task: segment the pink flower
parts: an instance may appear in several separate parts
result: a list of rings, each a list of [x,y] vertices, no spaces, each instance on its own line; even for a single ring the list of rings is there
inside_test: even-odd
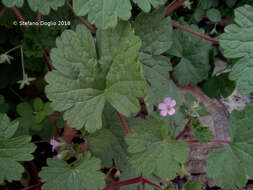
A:
[[[176,101],[172,99],[169,97],[168,97],[164,99],[163,103],[160,103],[158,106],[158,107],[161,111],[160,110],[160,115],[164,117],[168,115],[172,116],[175,112],[174,106],[176,105]]]
[[[55,158],[60,159],[62,159],[62,156],[59,154],[58,153],[55,157]]]
[[[52,145],[52,152],[56,151],[54,150],[56,149],[64,144],[65,143],[61,143],[55,140],[54,136],[53,139],[50,140],[50,144]]]

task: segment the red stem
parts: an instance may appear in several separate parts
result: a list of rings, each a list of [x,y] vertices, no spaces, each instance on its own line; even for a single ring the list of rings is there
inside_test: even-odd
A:
[[[167,16],[172,12],[183,4],[186,0],[179,0],[171,6],[166,9],[165,14]]]
[[[147,189],[145,187],[145,184],[143,180],[142,183],[142,190],[143,190]]]
[[[208,142],[215,143],[222,143],[231,144],[231,141],[218,139],[214,139],[212,140],[208,140]],[[197,143],[199,143],[199,140],[185,140],[184,142],[188,144]]]
[[[190,125],[189,127],[191,120],[192,119],[189,119],[184,128],[181,132],[177,135],[176,140],[180,140],[179,139],[184,136],[184,134],[190,130]]]
[[[155,187],[159,189],[160,189],[162,188],[158,185],[145,178],[143,178],[143,180],[144,184],[148,184]]]
[[[52,71],[53,69],[53,68],[50,62],[49,58],[47,54],[47,50],[42,46],[40,46],[40,50],[41,49],[43,53],[43,57],[44,61],[45,62],[47,66],[49,71]]]
[[[5,13],[7,11],[7,7],[3,7],[0,13],[0,20],[1,18]]]
[[[85,25],[89,28],[95,33],[97,29],[95,26],[96,25],[89,24],[83,17],[79,16],[78,15],[79,20]],[[75,15],[74,10],[70,3],[68,2],[66,2],[67,7],[68,7]]]
[[[142,181],[142,177],[141,176],[136,178],[135,178],[128,180],[127,180],[113,184],[110,184],[106,186],[103,190],[108,190],[118,188],[122,186],[124,186],[138,183]]]
[[[120,187],[129,185],[134,184],[141,182],[143,186],[144,189],[142,190],[145,190],[145,184],[149,184],[150,185],[158,188],[160,189],[162,188],[158,185],[145,178],[142,177],[142,175],[140,176],[139,177],[127,180],[113,184],[110,184],[106,186],[103,190],[107,190],[119,188]]]
[[[38,11],[37,16],[38,27],[40,27],[41,17],[41,13],[39,12]]]
[[[179,25],[173,22],[170,23],[175,27],[183,30],[193,34],[205,40],[207,40],[213,43],[213,44],[217,44],[217,45],[219,44],[219,40],[213,39],[209,37],[194,31],[184,27],[184,26]]]
[[[15,15],[19,21],[25,22],[25,21],[22,15],[16,7],[15,6],[11,8]],[[27,25],[23,25],[24,27],[24,29],[28,29],[28,26]]]
[[[21,189],[22,190],[28,190],[40,187],[44,184],[44,182],[40,182],[40,183],[34,185]]]
[[[126,133],[129,134],[130,132],[129,128],[128,128],[127,124],[124,119],[122,115],[116,110],[115,110],[117,115],[118,115],[119,118],[122,124],[125,129]]]

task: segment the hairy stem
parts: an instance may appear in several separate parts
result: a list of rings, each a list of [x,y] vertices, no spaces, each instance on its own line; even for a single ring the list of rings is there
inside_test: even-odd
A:
[[[186,0],[178,0],[178,1],[171,6],[170,6],[166,9],[165,14],[167,16],[172,12],[183,4]]]
[[[7,10],[7,7],[3,7],[0,13],[0,18],[1,20],[1,16],[2,18]]]
[[[148,184],[155,187],[159,189],[161,189],[161,187],[160,186],[145,178],[143,178],[143,180],[144,184]]]
[[[117,115],[118,115],[119,118],[122,124],[125,129],[126,133],[129,134],[130,132],[130,131],[127,124],[124,119],[122,115],[116,110],[115,110]]]
[[[25,22],[25,21],[22,15],[16,7],[15,6],[11,8],[18,20],[21,21]],[[23,25],[25,29],[28,29],[28,26],[27,25]]]
[[[47,54],[47,50],[42,46],[40,46],[40,50],[41,49],[43,53],[43,57],[44,61],[45,62],[47,66],[49,71],[52,71],[53,69],[53,68],[50,62],[49,58]]]
[[[179,25],[173,22],[170,23],[175,27],[183,30],[190,33],[203,39],[211,42],[214,44],[218,45],[219,44],[219,40],[215,39],[213,39],[207,36],[194,31],[184,27],[184,26]]]
[[[190,130],[190,127],[191,119],[189,119],[184,128],[183,131],[182,131],[177,135],[176,140],[178,140],[184,136],[184,134]]]
[[[85,25],[95,33],[97,29],[94,25],[89,24],[83,17],[79,16],[77,16],[81,22]],[[68,2],[66,2],[67,7],[68,7],[75,15],[74,10],[70,3]]]
[[[220,143],[231,144],[231,141],[219,139],[215,139],[211,140],[208,140],[208,142],[215,143]],[[199,140],[185,140],[184,142],[188,144],[199,143]]]
[[[120,187],[129,185],[138,183],[142,183],[142,186],[144,190],[145,190],[145,184],[148,184],[157,188],[161,189],[162,188],[158,185],[145,178],[142,177],[142,175],[140,176],[139,177],[127,180],[113,184],[110,184],[106,186],[103,190],[108,190],[115,189]]]
[[[37,188],[41,187],[44,183],[42,182],[39,183],[22,189],[20,190],[28,190]]]
[[[41,13],[39,12],[38,11],[37,16],[38,27],[40,27],[41,17]]]
[[[103,190],[108,190],[121,187],[124,186],[125,186],[138,183],[142,181],[142,177],[141,176],[136,178],[135,178],[128,180],[127,180],[113,184],[110,184],[106,186]]]

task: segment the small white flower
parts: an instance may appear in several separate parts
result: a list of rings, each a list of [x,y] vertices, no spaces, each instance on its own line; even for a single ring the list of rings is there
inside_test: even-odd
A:
[[[31,81],[35,80],[35,78],[29,78],[27,74],[24,74],[23,80],[21,80],[16,82],[20,84],[20,88],[19,86],[20,89],[24,88],[25,85],[29,86]]]
[[[9,55],[4,53],[5,54],[1,54],[0,57],[0,64],[6,62],[10,64],[11,64],[11,60],[14,58],[10,56]]]

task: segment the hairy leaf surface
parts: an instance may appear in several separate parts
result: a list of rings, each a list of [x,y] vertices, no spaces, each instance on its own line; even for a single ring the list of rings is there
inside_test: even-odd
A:
[[[42,187],[43,190],[70,190],[68,189],[81,190],[85,189],[88,190],[98,190],[102,189],[105,185],[104,179],[105,177],[103,173],[98,171],[101,167],[99,158],[92,157],[90,153],[85,153],[84,155],[80,156],[77,162],[72,166],[68,164],[63,160],[49,158],[47,161],[48,167],[43,167],[39,175],[42,179],[43,182],[46,182]]]
[[[60,7],[64,5],[66,0],[28,0],[28,3],[32,10],[36,12],[38,11],[42,14],[44,15],[48,15],[50,13],[50,9],[56,10]]]
[[[0,114],[0,184],[5,180],[9,181],[10,182],[14,180],[20,180],[24,171],[24,170],[23,166],[18,162],[21,161],[29,161],[33,159],[32,153],[35,149],[36,148],[34,144],[30,143],[32,137],[26,136],[13,137],[14,134],[18,127],[18,123],[16,122],[14,123],[9,121],[9,118],[4,114]]]
[[[163,126],[164,122],[154,118],[150,118],[145,120],[141,125],[135,126],[135,130],[132,130],[131,134],[128,134],[125,139],[128,145],[128,152],[131,153],[130,163],[131,163],[133,167],[138,173],[142,172],[144,176],[149,176],[154,173],[163,179],[168,177],[173,179],[181,169],[180,165],[185,163],[188,159],[188,153],[189,149],[187,145],[181,141],[169,140],[163,139],[160,131],[162,126]]]
[[[179,29],[174,31],[174,43],[172,48],[167,52],[171,55],[181,58],[180,62],[176,65],[173,71],[173,74],[175,78],[181,85],[185,86],[189,84],[196,84],[206,78],[210,69],[209,60],[209,52],[211,47],[211,43],[198,37],[187,32]],[[194,25],[189,26],[184,26],[191,29],[199,33],[203,33],[205,32]]]
[[[132,10],[131,1],[129,0],[116,0],[118,1],[112,0],[74,0],[73,2],[73,6],[75,13],[79,16],[84,16],[88,13],[88,19],[91,23],[96,25],[99,28],[104,29],[116,27],[117,23],[118,23],[118,19],[127,20],[131,17],[131,8]],[[167,0],[134,0],[135,3],[145,12],[146,12],[150,11],[151,7],[152,6],[156,8],[160,5],[164,4]]]
[[[253,65],[252,59],[253,55],[253,14],[252,16],[253,6],[245,5],[236,9],[235,10],[235,19],[234,17],[235,24],[228,25],[225,29],[225,33],[221,35],[220,40],[220,44],[224,51],[223,53],[225,57],[230,58],[241,58],[233,67],[230,75],[230,79],[237,81],[238,91],[244,94],[250,94],[253,90],[253,85],[252,81],[253,71],[252,67]]]
[[[14,7],[14,6],[18,7],[22,7],[24,3],[24,0],[2,0],[2,3],[7,7]]]
[[[214,179],[217,185],[223,188],[228,189],[237,188],[235,187],[241,188],[245,186],[248,178],[253,178],[252,172],[253,160],[253,121],[252,117],[253,111],[253,106],[247,106],[244,110],[240,112],[236,110],[232,112],[230,119],[229,127],[229,131],[232,143],[228,146],[224,148],[217,150],[210,154],[207,160],[207,166],[208,164],[207,173],[208,177]]]
[[[175,84],[169,77],[169,73],[172,69],[169,58],[161,55],[161,54],[165,52],[171,48],[173,42],[172,35],[172,27],[170,22],[170,18],[164,19],[164,8],[159,8],[161,9],[156,10],[151,13],[142,13],[138,16],[133,24],[136,34],[142,39],[142,43],[140,55],[140,60],[143,64],[144,75],[147,81],[148,103],[152,109],[154,104],[158,104],[163,101],[164,97],[170,97],[176,100],[179,105],[180,103],[180,95]]]
[[[102,122],[101,117],[105,102],[108,102],[121,113],[127,116],[137,112],[139,108],[137,97],[143,97],[145,89],[145,82],[142,73],[141,63],[138,60],[138,53],[141,43],[139,38],[134,35],[129,23],[123,22],[118,25],[116,29],[99,30],[97,36],[97,51],[91,35],[87,28],[82,25],[77,26],[76,31],[68,30],[64,31],[60,38],[56,40],[57,48],[53,49],[51,53],[52,63],[56,70],[47,74],[46,79],[49,84],[46,89],[47,96],[52,100],[52,107],[57,110],[61,111],[65,111],[64,117],[68,122],[69,126],[73,128],[80,129],[84,127],[88,132],[93,132],[102,127]]]
[[[230,58],[238,58],[246,56],[253,57],[253,32],[252,34],[253,28],[253,17],[252,10],[253,12],[253,7],[248,5],[245,5],[236,9],[235,10],[235,19],[234,17],[235,24],[228,25],[225,29],[225,33],[221,35],[220,40],[220,44],[224,51],[223,53],[225,57]]]

